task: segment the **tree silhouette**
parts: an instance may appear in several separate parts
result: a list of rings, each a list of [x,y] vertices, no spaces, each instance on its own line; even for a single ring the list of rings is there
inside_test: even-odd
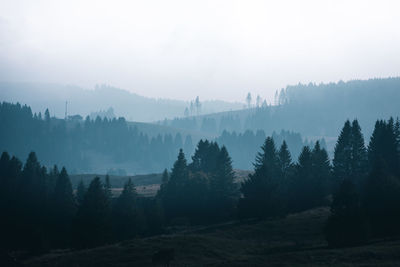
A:
[[[186,203],[183,203],[184,197],[185,192],[184,191],[185,185],[189,177],[189,173],[187,167],[187,162],[184,154],[182,149],[180,149],[177,159],[174,164],[171,173],[168,183],[165,188],[165,192],[161,195],[163,202],[164,209],[168,220],[172,218],[180,216],[184,216],[185,211],[183,205]]]
[[[252,97],[250,92],[249,92],[246,97],[246,99],[247,107],[250,108],[251,107]]]
[[[367,153],[366,148],[364,142],[364,138],[361,132],[361,128],[359,125],[357,120],[352,121],[351,149],[352,153],[351,162],[351,167],[353,180],[354,180],[356,185],[360,186],[365,178],[367,174]]]
[[[216,170],[214,174],[210,175],[209,182],[210,180],[209,208],[213,218],[225,218],[232,214],[235,207],[235,204],[238,197],[238,191],[234,181],[235,176],[232,167],[232,161],[225,146],[223,146],[220,151],[217,157],[216,164]]]
[[[62,247],[68,247],[70,244],[70,236],[73,218],[75,215],[76,210],[75,201],[74,197],[71,183],[69,177],[65,168],[62,169],[57,179],[54,191],[54,195],[52,204],[53,208],[55,231],[54,236],[56,245]]]
[[[393,119],[391,118],[388,122],[382,121],[384,120],[379,120],[376,122],[374,130],[372,134],[368,148],[368,156],[369,166],[373,167],[376,162],[383,161],[386,166],[388,172],[392,175],[400,175],[399,157],[398,144],[396,138],[395,128]]]
[[[367,158],[366,149],[364,143],[364,139],[359,125],[357,120],[352,121],[352,125],[347,119],[336,144],[333,162],[333,169],[337,184],[346,179],[352,179],[356,186],[360,186],[365,178],[367,170]]]
[[[109,240],[110,229],[109,220],[110,210],[109,201],[99,177],[95,177],[91,182],[85,195],[83,203],[79,208],[76,220],[76,226],[74,243],[76,247],[92,247],[98,245],[103,244]]]
[[[243,195],[239,203],[239,213],[244,217],[254,217],[263,218],[271,216],[276,216],[280,212],[279,207],[279,180],[278,182],[279,161],[273,139],[268,136],[261,148],[262,151],[258,153],[254,166],[255,170],[254,174],[250,174],[248,179],[243,182],[241,186],[241,191]]]
[[[130,178],[125,184],[123,190],[121,194],[116,201],[113,211],[113,221],[114,237],[118,240],[130,239],[134,237],[138,232],[138,224],[137,226],[138,215],[136,205],[136,201],[137,195],[135,187]]]
[[[334,175],[337,180],[336,183],[339,184],[345,179],[351,179],[351,162],[352,157],[351,148],[351,140],[352,128],[349,120],[347,120],[344,125],[339,136],[334,150],[333,167]]]

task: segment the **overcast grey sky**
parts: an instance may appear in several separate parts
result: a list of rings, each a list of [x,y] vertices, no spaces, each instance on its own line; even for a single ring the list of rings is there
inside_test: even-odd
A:
[[[169,1],[165,0],[119,1],[109,1],[1,0],[0,5],[0,81],[35,81],[74,84],[93,89],[95,84],[105,83],[147,96],[190,99],[198,95],[203,99],[218,99],[243,101],[248,91],[271,99],[275,90],[290,84],[372,78],[400,75],[400,1],[343,1],[339,0],[269,1],[217,1]]]

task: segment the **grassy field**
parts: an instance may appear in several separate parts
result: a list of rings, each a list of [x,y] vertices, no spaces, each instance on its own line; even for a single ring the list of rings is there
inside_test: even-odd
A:
[[[120,194],[126,181],[130,178],[133,182],[139,195],[147,197],[155,196],[159,188],[161,182],[162,174],[145,174],[147,175],[123,176],[110,175],[110,181],[113,188],[113,193],[116,197]],[[81,180],[87,185],[89,185],[92,179],[97,176],[101,178],[104,182],[105,175],[93,174],[78,174],[76,175],[70,175],[71,182],[74,189],[76,189],[77,185]],[[248,171],[242,170],[235,170],[236,183],[240,183],[249,176],[247,175],[252,172]]]
[[[313,210],[291,215],[285,218],[260,221],[233,222],[205,227],[193,227],[179,230],[171,234],[126,241],[120,243],[82,251],[57,251],[35,258],[26,261],[27,266],[37,267],[56,266],[60,267],[69,266],[77,267],[90,266],[152,266],[151,259],[152,254],[163,248],[175,248],[175,259],[170,266],[400,266],[400,240],[382,241],[376,241],[365,246],[340,249],[328,249],[322,233],[323,225],[329,213],[328,208],[319,208]]]

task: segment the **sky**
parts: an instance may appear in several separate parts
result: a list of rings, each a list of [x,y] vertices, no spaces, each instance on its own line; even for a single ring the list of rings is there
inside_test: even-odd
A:
[[[248,92],[272,100],[275,90],[298,83],[320,82],[400,76],[400,1],[346,1],[338,0],[270,1],[234,0],[192,1],[160,0],[131,1],[37,0],[1,0],[0,5],[0,81],[61,83],[78,85],[87,88],[93,88],[97,84],[107,84],[128,90],[144,96],[190,100],[199,95],[201,99],[218,99],[243,102]]]

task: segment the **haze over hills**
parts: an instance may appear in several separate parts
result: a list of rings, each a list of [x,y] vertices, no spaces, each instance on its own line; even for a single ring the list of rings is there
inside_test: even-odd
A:
[[[25,266],[40,267],[225,266],[400,266],[400,26],[400,0],[350,1],[287,0],[281,1],[199,1],[163,0],[146,1],[68,0],[1,0],[0,5],[0,224],[0,267]]]
[[[385,78],[322,84],[301,84],[288,86],[277,94],[274,105],[251,104],[248,109],[204,115],[196,118],[179,118],[163,122],[166,125],[184,129],[199,129],[212,134],[221,133],[225,130],[238,132],[244,132],[248,130],[264,130],[267,134],[284,129],[301,133],[305,137],[314,137],[318,136],[331,137],[337,136],[344,120],[357,118],[367,138],[372,132],[373,126],[376,119],[381,119],[400,116],[400,77]]]
[[[332,159],[336,137],[345,119],[358,119],[366,140],[370,134],[376,119],[400,116],[400,78],[388,78],[315,85],[316,84],[290,86],[279,92],[274,106],[249,101],[248,108],[234,111],[226,111],[203,115],[182,117],[150,123],[136,122],[128,119],[114,121],[110,118],[98,121],[94,115],[90,124],[82,118],[76,120],[68,119],[67,130],[63,129],[64,120],[52,118],[53,123],[50,129],[46,128],[41,120],[34,115],[35,109],[23,111],[5,106],[3,115],[9,126],[5,128],[2,148],[22,157],[33,149],[44,159],[45,165],[64,164],[76,172],[92,172],[105,173],[113,169],[126,171],[131,174],[158,172],[171,165],[179,148],[183,148],[188,157],[192,155],[194,148],[200,139],[207,139],[226,146],[232,156],[234,168],[250,170],[252,166],[252,161],[266,136],[273,136],[279,146],[284,139],[288,144],[294,160],[296,161],[303,145],[313,146],[313,142],[320,139]],[[41,87],[37,84],[33,92],[28,87],[2,83],[5,90],[1,90],[1,100],[12,99],[24,99],[28,102],[22,104],[36,103],[36,107],[49,106],[51,117],[55,115],[50,111],[56,107],[62,115],[55,114],[58,118],[63,118],[64,98],[75,97],[74,103],[83,111],[89,112],[93,108],[101,108],[110,101],[116,104],[115,115],[124,110],[142,118],[171,115],[185,109],[185,101],[149,99],[110,87],[100,87],[95,90],[86,90],[76,87],[65,87],[52,91],[50,85]],[[23,133],[34,132],[33,136],[19,135],[20,139],[15,145],[6,138],[17,139],[12,129],[17,129],[21,123],[25,124],[25,130],[17,130]],[[53,154],[53,142],[57,142],[66,152]],[[29,130],[31,122],[36,127],[42,127],[44,131]],[[138,100],[141,105],[130,105]],[[28,114],[23,119],[19,113]],[[206,101],[203,105],[212,108]],[[57,90],[66,94],[60,96]],[[44,112],[45,108],[36,111]],[[218,109],[224,109],[222,104]],[[120,140],[115,140],[117,134]],[[78,153],[74,157],[71,153]],[[15,120],[8,121],[9,117]]]
[[[91,113],[113,108],[115,115],[124,117],[129,121],[148,122],[183,116],[186,108],[190,108],[190,101],[174,100],[172,95],[170,99],[158,99],[145,97],[125,90],[106,85],[96,86],[94,90],[84,89],[78,86],[46,83],[22,83],[0,82],[0,100],[14,103],[19,102],[31,106],[33,112],[43,112],[47,107],[54,116],[61,118],[65,117],[65,102],[68,101],[68,114],[73,115],[78,114],[85,117]],[[197,113],[204,114],[239,109],[243,108],[243,103],[234,103],[217,100],[212,100],[202,101],[200,98],[201,104],[201,108]]]

